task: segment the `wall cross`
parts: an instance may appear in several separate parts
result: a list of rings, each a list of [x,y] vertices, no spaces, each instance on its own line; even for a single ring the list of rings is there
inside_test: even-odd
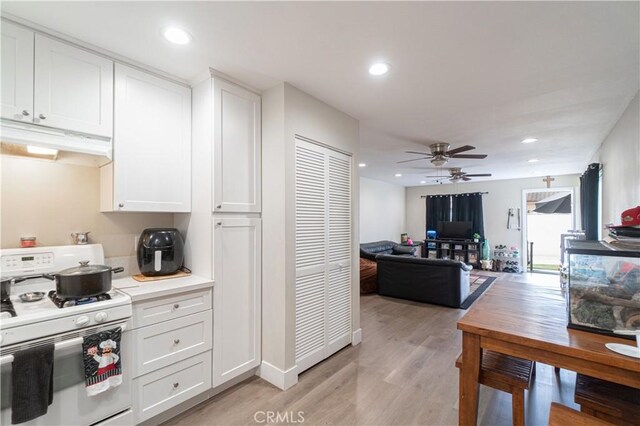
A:
[[[547,188],[550,188],[552,180],[553,181],[555,181],[555,179],[550,176],[545,176],[547,177],[541,180],[547,184]]]

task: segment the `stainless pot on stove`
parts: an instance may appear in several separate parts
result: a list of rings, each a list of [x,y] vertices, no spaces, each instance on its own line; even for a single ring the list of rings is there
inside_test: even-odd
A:
[[[44,277],[55,280],[57,296],[64,299],[75,299],[100,295],[109,292],[112,287],[112,274],[125,271],[123,267],[114,268],[104,265],[89,265],[89,261],[80,261],[80,266],[66,269],[54,274],[45,274]]]

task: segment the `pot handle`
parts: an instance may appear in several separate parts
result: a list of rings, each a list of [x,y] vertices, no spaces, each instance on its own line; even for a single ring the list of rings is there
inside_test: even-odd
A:
[[[124,271],[124,268],[122,267],[117,267],[110,270],[114,273],[119,273]]]

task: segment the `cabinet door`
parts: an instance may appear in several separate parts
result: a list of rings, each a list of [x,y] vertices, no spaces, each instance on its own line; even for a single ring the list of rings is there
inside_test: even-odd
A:
[[[189,212],[191,201],[191,92],[189,88],[132,68],[116,63],[115,74],[115,100],[113,180],[113,210],[126,211]]]
[[[261,357],[261,329],[260,325],[261,313],[261,219],[253,218],[214,218],[214,343],[213,347],[214,357],[213,382],[215,387],[259,365]]]
[[[214,80],[214,212],[261,212],[261,100],[259,96],[239,87],[220,80]]]
[[[113,94],[113,61],[89,52],[54,40],[36,33],[35,40],[34,110],[34,122],[43,125],[93,135],[111,138],[112,134]]]
[[[33,78],[34,32],[2,20],[1,34],[1,118],[31,122],[33,114]]]

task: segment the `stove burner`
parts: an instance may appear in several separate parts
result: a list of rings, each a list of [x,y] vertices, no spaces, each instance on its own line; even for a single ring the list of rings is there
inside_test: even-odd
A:
[[[9,299],[5,299],[5,300],[0,301],[0,317],[5,318],[14,317],[17,315],[14,308],[12,303]],[[8,314],[9,316],[6,315]]]
[[[58,308],[62,308],[87,304],[111,299],[111,296],[107,293],[102,294],[95,296],[83,298],[75,298],[77,299],[69,298],[64,298],[58,297],[55,290],[51,290],[48,295],[51,300]]]

